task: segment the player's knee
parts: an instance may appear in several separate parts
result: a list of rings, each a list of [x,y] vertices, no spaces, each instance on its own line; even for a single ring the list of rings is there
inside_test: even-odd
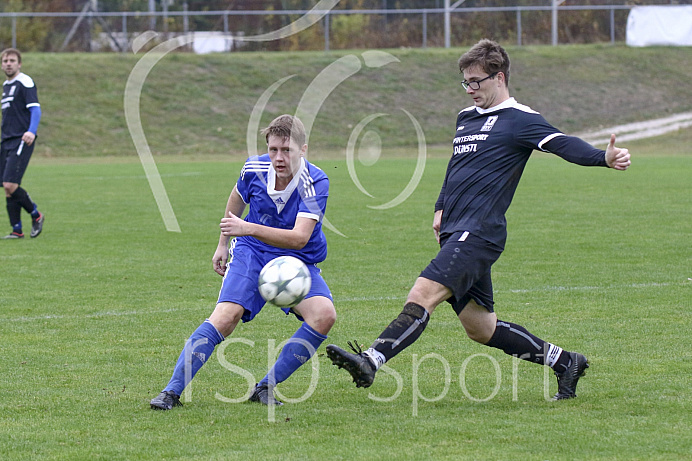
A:
[[[495,326],[483,323],[482,324],[464,325],[465,330],[468,337],[472,340],[481,344],[485,344],[489,342],[492,337],[494,332]]]
[[[218,304],[209,318],[209,320],[224,337],[230,335],[240,321],[244,313],[244,308],[238,304],[225,302]]]
[[[486,331],[480,330],[471,330],[467,329],[466,332],[468,337],[472,340],[481,344],[485,344],[492,338],[492,334],[488,335]]]
[[[467,335],[470,339],[474,341],[482,344],[486,344],[491,339],[494,332],[494,324],[491,329],[491,326],[481,322],[477,323],[471,323],[463,324],[465,330]]]
[[[413,303],[424,307],[428,312],[428,314],[432,314],[436,307],[443,301],[448,299],[452,294],[448,287],[442,285],[437,282],[421,277],[419,277],[409,292],[407,297],[406,304]]]
[[[337,315],[334,306],[330,304],[322,306],[317,312],[316,321],[319,325],[321,331],[329,331],[336,322]]]
[[[335,310],[333,306],[331,308],[326,310],[326,311],[323,315],[325,326],[327,326],[330,328],[335,324],[337,317],[336,311]]]
[[[333,326],[336,321],[337,316],[335,308],[331,302],[321,302],[311,304],[307,310],[303,305],[299,313],[311,327],[320,333],[326,335]],[[310,298],[314,300],[316,298]]]
[[[477,304],[474,300],[470,300],[458,316],[469,338],[479,343],[484,344],[490,341],[495,331],[497,320],[496,314]]]
[[[7,182],[3,182],[3,187],[5,191],[6,196],[9,196],[15,192],[18,187],[18,184],[14,183]]]

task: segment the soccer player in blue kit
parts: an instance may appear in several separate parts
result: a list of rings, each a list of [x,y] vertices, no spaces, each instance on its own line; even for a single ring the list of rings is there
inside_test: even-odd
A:
[[[310,292],[297,306],[283,311],[294,314],[303,323],[281,351],[274,366],[256,386],[249,399],[267,405],[281,405],[272,390],[312,357],[335,322],[336,314],[331,294],[316,265],[327,257],[327,245],[322,226],[329,190],[329,179],[323,171],[306,160],[307,149],[305,128],[297,116],[283,115],[276,118],[262,133],[267,139],[268,154],[248,158],[228,199],[224,217],[220,222],[221,235],[212,261],[215,271],[224,276],[216,307],[210,317],[192,333],[179,357],[168,385],[149,403],[152,409],[169,410],[174,406],[180,406],[180,395],[212,353],[216,346],[232,333],[240,321],[250,322],[266,304],[258,290],[258,274],[265,264],[278,256],[289,255],[302,260],[309,269],[312,280]],[[250,208],[245,219],[240,219],[247,204]]]
[[[24,237],[21,219],[22,208],[31,215],[32,225],[30,237],[35,238],[41,233],[45,217],[37,208],[27,192],[20,185],[35,146],[35,141],[41,116],[41,111],[35,83],[29,76],[21,72],[21,54],[17,49],[9,48],[0,53],[2,69],[8,79],[3,83],[2,102],[2,115],[0,157],[0,173],[6,197],[6,204],[12,231],[2,239],[20,239]]]
[[[475,104],[458,113],[453,151],[435,208],[433,229],[440,246],[440,252],[421,273],[409,293],[403,310],[365,352],[356,344],[352,354],[334,345],[327,345],[327,354],[334,364],[348,371],[358,387],[370,387],[377,369],[419,338],[437,305],[445,301],[451,304],[470,339],[531,362],[550,366],[557,376],[558,390],[552,400],[575,398],[577,382],[589,365],[586,357],[580,353],[567,351],[534,335],[519,325],[498,319],[495,313],[490,268],[503,251],[506,238],[505,213],[510,204],[525,166],[533,149],[550,152],[578,165],[607,167],[625,171],[631,164],[628,150],[615,147],[613,134],[605,152],[576,137],[565,135],[551,125],[537,112],[517,102],[509,93],[510,60],[505,50],[497,43],[484,38],[460,58],[458,64],[464,78],[462,85]]]

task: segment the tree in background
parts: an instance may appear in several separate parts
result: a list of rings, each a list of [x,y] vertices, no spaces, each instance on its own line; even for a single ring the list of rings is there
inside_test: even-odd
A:
[[[15,22],[16,38],[17,46],[21,48],[21,51],[37,51],[45,49],[49,39],[50,23],[46,18],[34,18],[16,17]],[[7,12],[25,12],[50,11],[48,2],[43,2],[39,0],[5,0],[0,5],[0,11]],[[6,18],[4,17],[0,19],[0,48],[3,49],[12,46],[12,31],[12,18]],[[71,3],[64,0],[56,3]]]

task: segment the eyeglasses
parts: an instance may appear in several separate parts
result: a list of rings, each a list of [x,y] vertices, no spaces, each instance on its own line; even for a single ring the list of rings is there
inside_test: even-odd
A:
[[[499,72],[495,72],[480,80],[473,81],[469,82],[465,80],[461,82],[461,86],[462,85],[464,89],[468,89],[469,87],[473,90],[475,91],[480,89],[480,83],[484,81],[492,78],[496,76]]]

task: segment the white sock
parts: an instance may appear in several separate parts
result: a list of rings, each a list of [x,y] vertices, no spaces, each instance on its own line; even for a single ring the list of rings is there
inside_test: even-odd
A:
[[[385,356],[380,352],[370,347],[365,353],[371,361],[377,371],[386,361]]]
[[[548,342],[549,347],[546,358],[546,364],[552,368],[553,368],[558,361],[563,351],[563,349]]]

